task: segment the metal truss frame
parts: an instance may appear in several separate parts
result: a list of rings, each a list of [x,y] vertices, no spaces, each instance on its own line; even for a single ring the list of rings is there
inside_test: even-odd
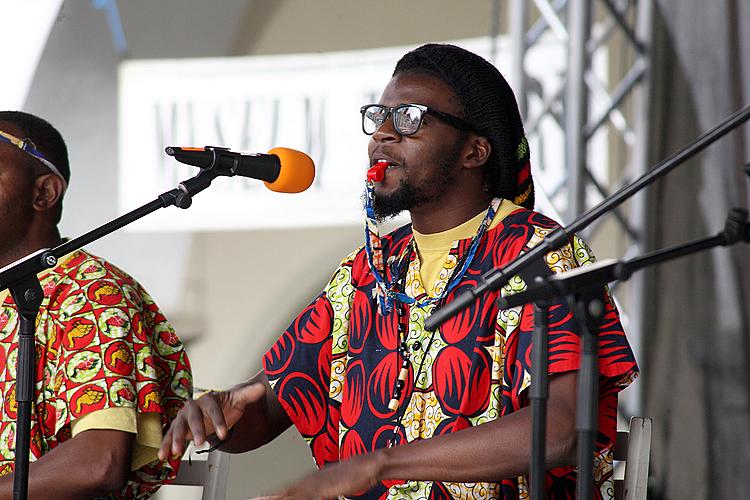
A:
[[[650,56],[653,0],[510,0],[508,4],[509,31],[513,50],[512,78],[529,140],[540,139],[540,123],[554,124],[564,148],[564,177],[551,189],[542,189],[537,182],[538,197],[547,200],[568,223],[596,202],[642,175],[647,169],[649,134]],[[645,193],[640,193],[611,215],[616,222],[615,231],[624,235],[622,252],[626,257],[641,254],[647,249],[648,224]],[[641,352],[641,342],[645,321],[646,285],[643,273],[636,273],[625,286],[612,286],[637,358]],[[567,67],[550,89],[545,87],[528,72],[529,56],[535,45],[550,38],[567,47]],[[592,141],[603,133],[611,162],[625,167],[602,172],[593,170],[590,149]],[[621,401],[624,412],[632,415],[641,413],[641,393],[636,384]],[[612,231],[612,225],[604,225],[602,219],[588,229],[584,236],[590,239],[602,231]],[[592,65],[592,61],[603,55],[607,72],[604,79]],[[614,50],[626,61],[616,70],[608,64]],[[544,158],[536,157],[534,169],[543,176],[547,166]],[[615,157],[609,152],[616,149],[625,153]],[[528,104],[532,98],[537,104],[532,111]],[[610,147],[619,141],[619,148]]]

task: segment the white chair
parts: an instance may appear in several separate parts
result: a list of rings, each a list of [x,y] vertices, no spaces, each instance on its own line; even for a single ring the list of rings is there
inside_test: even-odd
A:
[[[209,453],[207,460],[192,460],[182,459],[180,467],[176,479],[168,485],[202,486],[203,490],[202,496],[202,500],[224,500],[226,495],[227,486],[229,471],[229,466],[230,454],[216,450]]]
[[[651,441],[652,419],[644,417],[631,417],[628,431],[618,431],[614,454],[614,461],[624,461],[624,475],[622,479],[615,478],[615,498],[626,500],[645,500],[647,496],[647,489]]]

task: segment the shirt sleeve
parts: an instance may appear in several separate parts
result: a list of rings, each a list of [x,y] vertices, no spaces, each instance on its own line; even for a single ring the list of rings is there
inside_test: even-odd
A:
[[[45,374],[50,433],[56,435],[60,442],[87,429],[115,428],[136,434],[131,475],[125,488],[126,496],[138,498],[152,493],[164,482],[175,476],[180,457],[174,456],[160,463],[155,455],[162,433],[193,390],[189,362],[181,342],[171,326],[147,292],[132,278],[107,262],[80,251],[58,270],[59,279],[49,283],[48,327],[45,356],[55,360],[48,363],[50,372]]]
[[[333,311],[325,293],[322,293],[299,315],[265,355],[263,359],[264,370],[281,404],[303,436],[307,438],[315,436],[322,428],[327,405],[331,366],[331,336],[333,320]]]
[[[348,347],[348,331],[354,292],[351,262],[345,259],[321,294],[307,307],[303,310],[263,357],[263,364],[266,375],[281,405],[311,449],[316,464],[320,467],[327,463],[338,461],[338,417],[341,402],[346,351]]]
[[[602,473],[596,477],[596,491],[611,489],[612,452],[616,435],[618,393],[636,378],[638,370],[634,357],[624,333],[615,304],[607,290],[604,316],[596,334],[599,341],[599,389],[597,413],[598,431],[595,438],[594,468]],[[529,404],[527,389],[531,386],[532,336],[534,327],[533,316],[533,305],[529,304],[500,312],[498,318],[499,334],[505,338],[506,355],[501,399],[502,415],[512,413]],[[548,374],[554,375],[577,370],[580,365],[580,328],[566,301],[561,299],[551,305],[548,317]],[[557,273],[595,262],[593,254],[584,241],[574,235],[570,244],[546,255],[546,263],[553,272]],[[562,467],[548,470],[547,484],[575,484],[575,467]],[[515,280],[516,290],[503,289],[505,293],[522,291],[525,287],[524,282]]]
[[[119,407],[105,409],[86,414],[82,417],[71,422],[71,433],[73,438],[85,430],[100,429],[115,430],[135,434],[136,438],[131,464],[131,470],[136,470],[147,464],[156,460],[162,436],[161,424],[158,414],[153,413],[139,414],[132,408]]]
[[[117,279],[108,274],[99,261],[91,260],[78,273],[96,276],[99,272],[104,276],[97,279],[75,279],[67,288],[67,293],[56,298],[60,302],[50,306],[50,315],[56,326],[56,351],[59,361],[53,375],[55,396],[67,405],[67,419],[57,424],[62,426],[89,413],[108,408],[133,408],[139,413],[165,414],[165,398],[176,392],[186,397],[190,390],[190,376],[181,343],[168,323],[136,283]]]
[[[510,394],[515,410],[525,405],[525,391],[531,383],[532,338],[534,327],[534,304],[527,304],[519,308],[500,312],[498,323],[504,328],[508,346],[505,363],[507,373],[505,390]],[[638,368],[623,329],[616,306],[607,290],[604,316],[596,334],[599,340],[599,371],[601,376],[610,380],[605,383],[620,390],[629,384],[638,375]],[[553,375],[577,370],[580,364],[580,327],[567,302],[561,298],[551,305],[548,314],[548,374]],[[575,235],[570,244],[547,254],[546,261],[552,272],[557,273],[594,263],[595,259],[588,245]],[[514,293],[523,289],[511,290],[512,285],[508,285],[503,293]]]

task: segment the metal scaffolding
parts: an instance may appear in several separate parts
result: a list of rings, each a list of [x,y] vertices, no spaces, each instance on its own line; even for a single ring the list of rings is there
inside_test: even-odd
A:
[[[650,88],[649,74],[653,0],[510,0],[508,16],[513,55],[512,76],[528,138],[532,146],[538,204],[542,210],[567,223],[611,193],[642,175],[647,170],[649,127],[648,115]],[[619,241],[617,258],[642,254],[647,247],[646,197],[640,193],[609,217],[597,221],[583,236],[591,241],[600,238]],[[626,285],[612,287],[636,358],[640,357],[645,312],[646,290],[643,273],[636,273]],[[534,54],[535,48],[543,44],[564,47],[567,57],[554,79],[537,77],[560,61],[540,61]],[[625,414],[641,414],[641,392],[636,384],[621,400]]]

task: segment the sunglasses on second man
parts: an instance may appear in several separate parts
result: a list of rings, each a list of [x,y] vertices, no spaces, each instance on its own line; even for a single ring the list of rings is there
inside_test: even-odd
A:
[[[424,105],[411,103],[409,104],[402,104],[392,107],[385,106],[378,104],[371,104],[363,106],[360,110],[362,117],[362,129],[365,134],[372,135],[383,125],[389,116],[391,115],[395,131],[402,136],[414,135],[419,129],[423,122],[425,114],[429,114],[439,119],[445,123],[458,129],[477,132],[475,127],[468,122],[455,116],[434,109]]]
[[[0,142],[7,143],[18,148],[39,161],[63,181],[64,187],[67,188],[67,182],[62,174],[54,164],[45,157],[42,153],[37,150],[36,146],[32,140],[27,138],[18,138],[11,134],[0,130]]]

